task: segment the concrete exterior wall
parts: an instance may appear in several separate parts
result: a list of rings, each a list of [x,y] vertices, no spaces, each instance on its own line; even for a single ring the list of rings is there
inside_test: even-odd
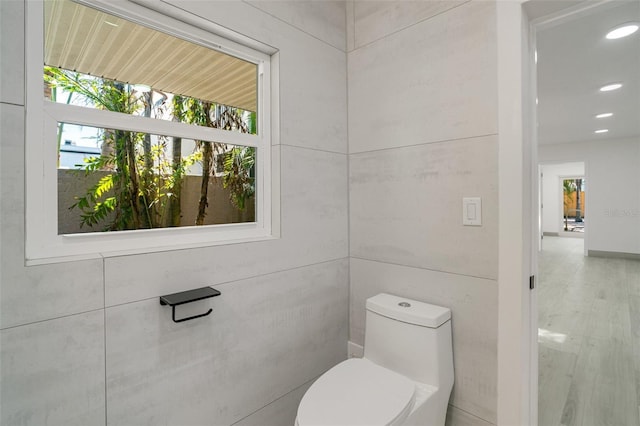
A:
[[[452,308],[452,320],[455,380],[447,421],[451,425],[487,425],[496,423],[497,365],[498,178],[496,10],[493,2],[476,1],[428,2],[354,2],[347,5],[350,198],[350,254],[351,258],[350,341],[361,346],[364,342],[365,299],[382,291]],[[482,197],[482,227],[462,226],[462,197]]]
[[[236,1],[179,2],[182,8],[280,49],[280,139],[273,141],[272,153],[280,163],[281,187],[281,238],[275,240],[24,267],[24,129],[37,123],[25,122],[24,77],[25,1],[5,0],[0,1],[0,233],[0,358],[0,424],[5,425],[250,425],[293,425],[298,402],[311,381],[346,357],[348,326],[348,244],[346,54],[343,47],[335,46],[336,32],[344,40],[344,3],[279,4],[277,10],[264,10],[269,6]],[[179,310],[178,315],[197,314],[211,306],[213,313],[208,317],[177,324],[172,322],[170,308],[159,305],[158,296],[208,285],[218,288],[223,295]]]
[[[112,218],[108,217],[105,221],[93,227],[81,226],[81,211],[77,208],[69,209],[76,202],[75,197],[82,195],[103,176],[107,174],[106,172],[97,172],[87,176],[66,170],[58,170],[58,234],[68,234],[101,231],[104,226],[109,223]],[[223,187],[222,179],[211,178],[208,187],[208,205],[204,225],[231,223],[253,222],[255,218],[255,201],[253,196],[246,201],[245,210],[240,210],[230,202],[230,191]],[[201,177],[188,175],[184,177],[181,200],[181,215],[180,226],[194,226],[197,217],[200,194]]]

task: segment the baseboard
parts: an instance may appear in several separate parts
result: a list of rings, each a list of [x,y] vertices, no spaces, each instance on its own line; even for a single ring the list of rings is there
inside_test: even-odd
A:
[[[636,253],[615,252],[611,251],[588,250],[588,256],[591,257],[614,258],[626,259],[635,260],[640,260],[640,254]]]
[[[357,344],[350,341],[348,341],[348,358],[362,358],[364,353],[364,349],[363,346]]]
[[[494,423],[488,421],[476,416],[475,415],[449,404],[448,407],[445,425],[448,426],[495,426]]]

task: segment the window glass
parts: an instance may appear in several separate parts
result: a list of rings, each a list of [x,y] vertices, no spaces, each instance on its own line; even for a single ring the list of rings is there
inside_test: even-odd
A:
[[[44,58],[44,98],[57,106],[52,111],[57,123],[56,135],[45,135],[48,141],[57,145],[58,235],[93,232],[117,231],[252,222],[256,221],[256,161],[259,142],[250,138],[245,146],[224,132],[199,139],[189,136],[184,124],[253,136],[258,135],[258,65],[227,54],[67,0],[45,1]],[[170,133],[162,134],[141,131],[119,115],[133,116],[137,120],[159,119],[171,123]]]
[[[250,222],[255,221],[255,148],[207,141],[201,141],[137,132],[75,125],[61,122],[58,126],[60,137],[58,180],[58,234],[67,234],[97,231],[112,231]]]

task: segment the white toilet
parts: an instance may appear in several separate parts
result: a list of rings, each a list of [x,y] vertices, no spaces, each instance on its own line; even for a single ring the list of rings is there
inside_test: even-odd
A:
[[[383,293],[370,298],[366,302],[366,325],[364,355],[362,359],[353,358],[342,362],[325,373],[307,390],[298,407],[296,426],[393,426],[397,425],[432,426],[444,426],[448,402],[454,381],[451,328],[451,313],[449,309]]]

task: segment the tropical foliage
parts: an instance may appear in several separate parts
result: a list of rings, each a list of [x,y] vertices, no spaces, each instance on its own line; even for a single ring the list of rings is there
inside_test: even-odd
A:
[[[184,180],[188,170],[196,163],[201,164],[202,172],[197,214],[190,223],[203,226],[209,203],[208,189],[210,180],[222,176],[224,187],[230,190],[229,202],[242,211],[246,206],[246,200],[254,195],[255,185],[253,170],[255,163],[255,149],[206,141],[195,141],[195,149],[188,155],[182,155],[182,139],[114,129],[100,129],[101,154],[87,159],[75,169],[75,174],[90,175],[101,171],[104,175],[83,194],[74,197],[76,201],[70,208],[80,210],[81,226],[101,226],[105,230],[126,230],[181,226],[181,198]],[[93,108],[148,117],[157,117],[197,125],[255,134],[255,113],[188,97],[181,96],[119,82],[89,76],[53,67],[44,67],[47,96],[53,101],[63,95],[66,103],[84,104]],[[58,123],[58,146],[59,150],[65,123]],[[222,166],[216,167],[218,161]]]

